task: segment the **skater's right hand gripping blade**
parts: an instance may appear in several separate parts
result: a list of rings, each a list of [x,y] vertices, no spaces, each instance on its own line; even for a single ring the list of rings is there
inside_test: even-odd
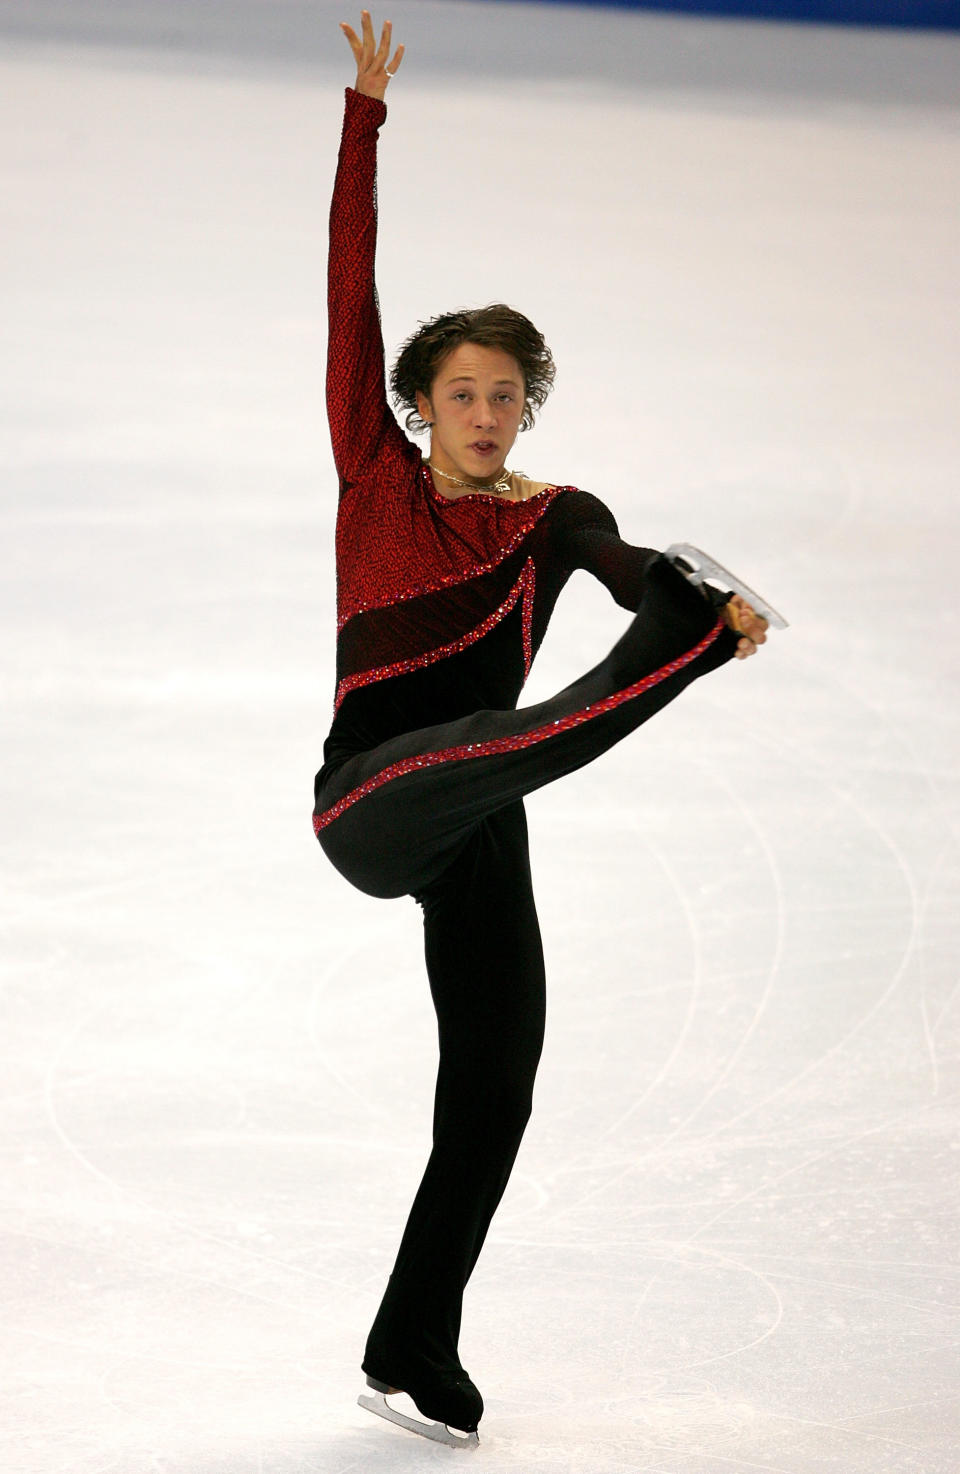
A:
[[[359,1406],[399,1426],[436,1442],[458,1449],[475,1449],[480,1445],[477,1431],[461,1434],[451,1431],[445,1424],[418,1420],[394,1409],[388,1404],[383,1392],[375,1392],[371,1395],[361,1394],[357,1398]]]
[[[775,629],[786,629],[789,623],[770,603],[755,592],[741,579],[700,549],[689,543],[676,543],[666,550],[664,556],[695,586],[708,584],[723,591],[738,594]]]

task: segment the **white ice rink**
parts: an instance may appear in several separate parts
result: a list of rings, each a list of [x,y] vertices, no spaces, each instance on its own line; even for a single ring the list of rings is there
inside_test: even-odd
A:
[[[756,583],[793,621],[756,659],[713,675],[603,761],[528,802],[551,997],[534,1120],[466,1301],[461,1353],[488,1402],[477,1455],[458,1455],[391,1428],[356,1408],[360,1354],[428,1148],[436,1044],[413,902],[375,903],[348,889],[316,848],[309,813],[333,692],[335,482],[323,412],[325,225],[350,59],[331,0],[2,0],[0,82],[2,541],[4,1039],[0,1466],[5,1474],[383,1474],[469,1466],[499,1474],[955,1474],[960,1466],[960,1060],[960,697],[958,693],[960,38],[403,0],[390,11],[408,50],[382,137],[380,283],[388,351],[430,313],[505,297],[542,326],[560,364],[556,393],[513,463],[601,494],[634,542],[698,541]],[[600,658],[628,618],[582,574],[562,602],[529,690],[543,697]]]

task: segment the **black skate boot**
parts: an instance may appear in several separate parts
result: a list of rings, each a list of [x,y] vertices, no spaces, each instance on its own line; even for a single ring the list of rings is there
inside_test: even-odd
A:
[[[480,1392],[464,1370],[442,1373],[425,1373],[419,1377],[385,1380],[367,1373],[366,1382],[376,1395],[361,1394],[357,1399],[360,1406],[402,1427],[435,1441],[457,1448],[476,1448],[479,1444],[477,1429],[484,1408]],[[421,1422],[394,1409],[386,1401],[387,1396],[401,1392],[410,1397],[428,1422]]]

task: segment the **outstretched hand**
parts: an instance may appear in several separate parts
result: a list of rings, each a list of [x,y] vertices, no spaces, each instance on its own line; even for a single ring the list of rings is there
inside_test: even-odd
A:
[[[383,101],[388,82],[395,73],[401,62],[405,49],[403,45],[398,46],[388,66],[392,34],[392,24],[389,20],[384,22],[379,44],[375,43],[373,26],[370,14],[366,9],[361,12],[361,37],[347,23],[341,23],[341,28],[353,52],[357,67],[356,91]]]
[[[736,658],[744,659],[755,654],[759,645],[765,643],[768,621],[757,613],[740,595],[734,595],[723,607],[722,614],[728,626],[742,636],[738,643],[735,653]]]

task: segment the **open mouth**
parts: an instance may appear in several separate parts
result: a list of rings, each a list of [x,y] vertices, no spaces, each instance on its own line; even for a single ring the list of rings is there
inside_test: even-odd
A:
[[[477,454],[486,457],[496,451],[497,447],[495,442],[487,441],[479,441],[471,444],[469,448]]]

